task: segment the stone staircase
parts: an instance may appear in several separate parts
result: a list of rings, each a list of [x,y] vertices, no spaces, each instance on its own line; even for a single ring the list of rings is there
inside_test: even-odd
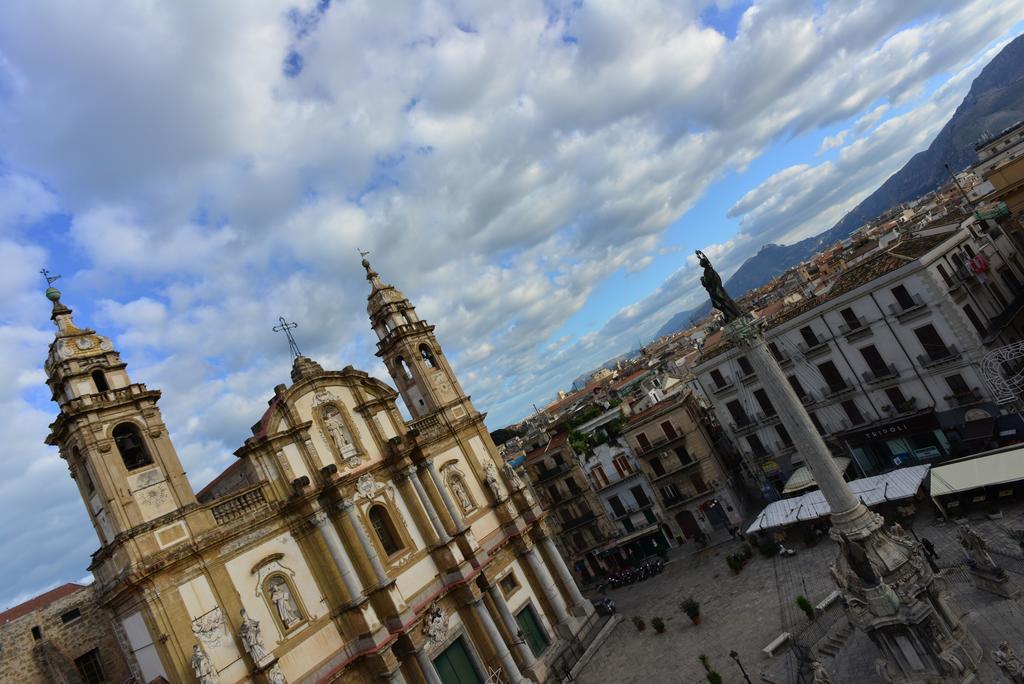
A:
[[[846,643],[852,633],[854,628],[848,619],[843,619],[814,647],[814,652],[819,659],[831,659],[836,656]]]

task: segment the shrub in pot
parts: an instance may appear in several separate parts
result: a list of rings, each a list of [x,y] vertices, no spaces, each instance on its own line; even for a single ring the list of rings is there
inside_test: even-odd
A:
[[[644,631],[646,627],[646,623],[642,618],[638,617],[633,617],[632,620],[633,623],[636,627],[638,631]]]
[[[699,604],[691,595],[681,603],[680,606],[681,610],[689,617],[694,624],[699,624],[700,620],[700,609]]]
[[[797,597],[796,602],[798,606],[805,614],[809,620],[814,620],[816,616],[816,611],[814,606],[805,596],[801,595]]]
[[[665,624],[663,620],[659,617],[653,617],[651,623],[651,624],[658,633],[663,633],[665,630]]]

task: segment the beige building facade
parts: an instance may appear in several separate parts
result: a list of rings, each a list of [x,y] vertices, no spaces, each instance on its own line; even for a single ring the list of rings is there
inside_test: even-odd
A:
[[[197,497],[187,479],[157,405],[161,393],[133,381],[108,338],[76,325],[55,288],[47,291],[58,331],[45,366],[59,412],[48,439],[67,461],[101,544],[91,563],[98,601],[123,633],[128,663],[138,681],[211,682],[501,682],[543,681],[560,642],[579,632],[591,610],[555,547],[543,512],[517,475],[503,465],[480,414],[463,391],[429,326],[400,291],[389,285],[364,261],[370,287],[368,311],[381,356],[399,391],[353,367],[331,372],[304,356],[295,357],[290,385],[277,385],[267,408],[236,455],[240,462]],[[407,423],[397,407],[399,395],[415,418]]]

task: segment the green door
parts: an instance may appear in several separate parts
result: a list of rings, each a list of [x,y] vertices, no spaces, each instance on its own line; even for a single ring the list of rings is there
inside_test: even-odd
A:
[[[482,684],[482,680],[473,665],[463,638],[459,637],[444,651],[435,658],[433,662],[438,675],[443,684]]]
[[[534,656],[539,656],[545,651],[549,644],[549,640],[545,632],[531,606],[527,604],[516,616],[516,620],[525,637],[527,643]]]

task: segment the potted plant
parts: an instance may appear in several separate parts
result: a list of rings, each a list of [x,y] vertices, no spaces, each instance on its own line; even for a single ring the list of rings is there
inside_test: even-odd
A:
[[[657,633],[663,633],[665,630],[665,624],[663,620],[659,617],[653,617],[651,623],[652,627],[653,626]]]
[[[705,654],[701,654],[698,658],[706,672],[706,678],[710,684],[722,684],[722,679],[721,675],[711,668],[707,657]]]
[[[699,604],[691,595],[681,603],[680,606],[681,610],[689,617],[694,625],[700,624],[701,617]]]
[[[641,618],[637,616],[632,618],[632,622],[636,627],[638,631],[644,631],[646,627],[645,621]]]
[[[816,610],[812,603],[804,596],[802,595],[797,597],[796,602],[798,606],[806,615],[809,620],[814,620],[816,616]]]

